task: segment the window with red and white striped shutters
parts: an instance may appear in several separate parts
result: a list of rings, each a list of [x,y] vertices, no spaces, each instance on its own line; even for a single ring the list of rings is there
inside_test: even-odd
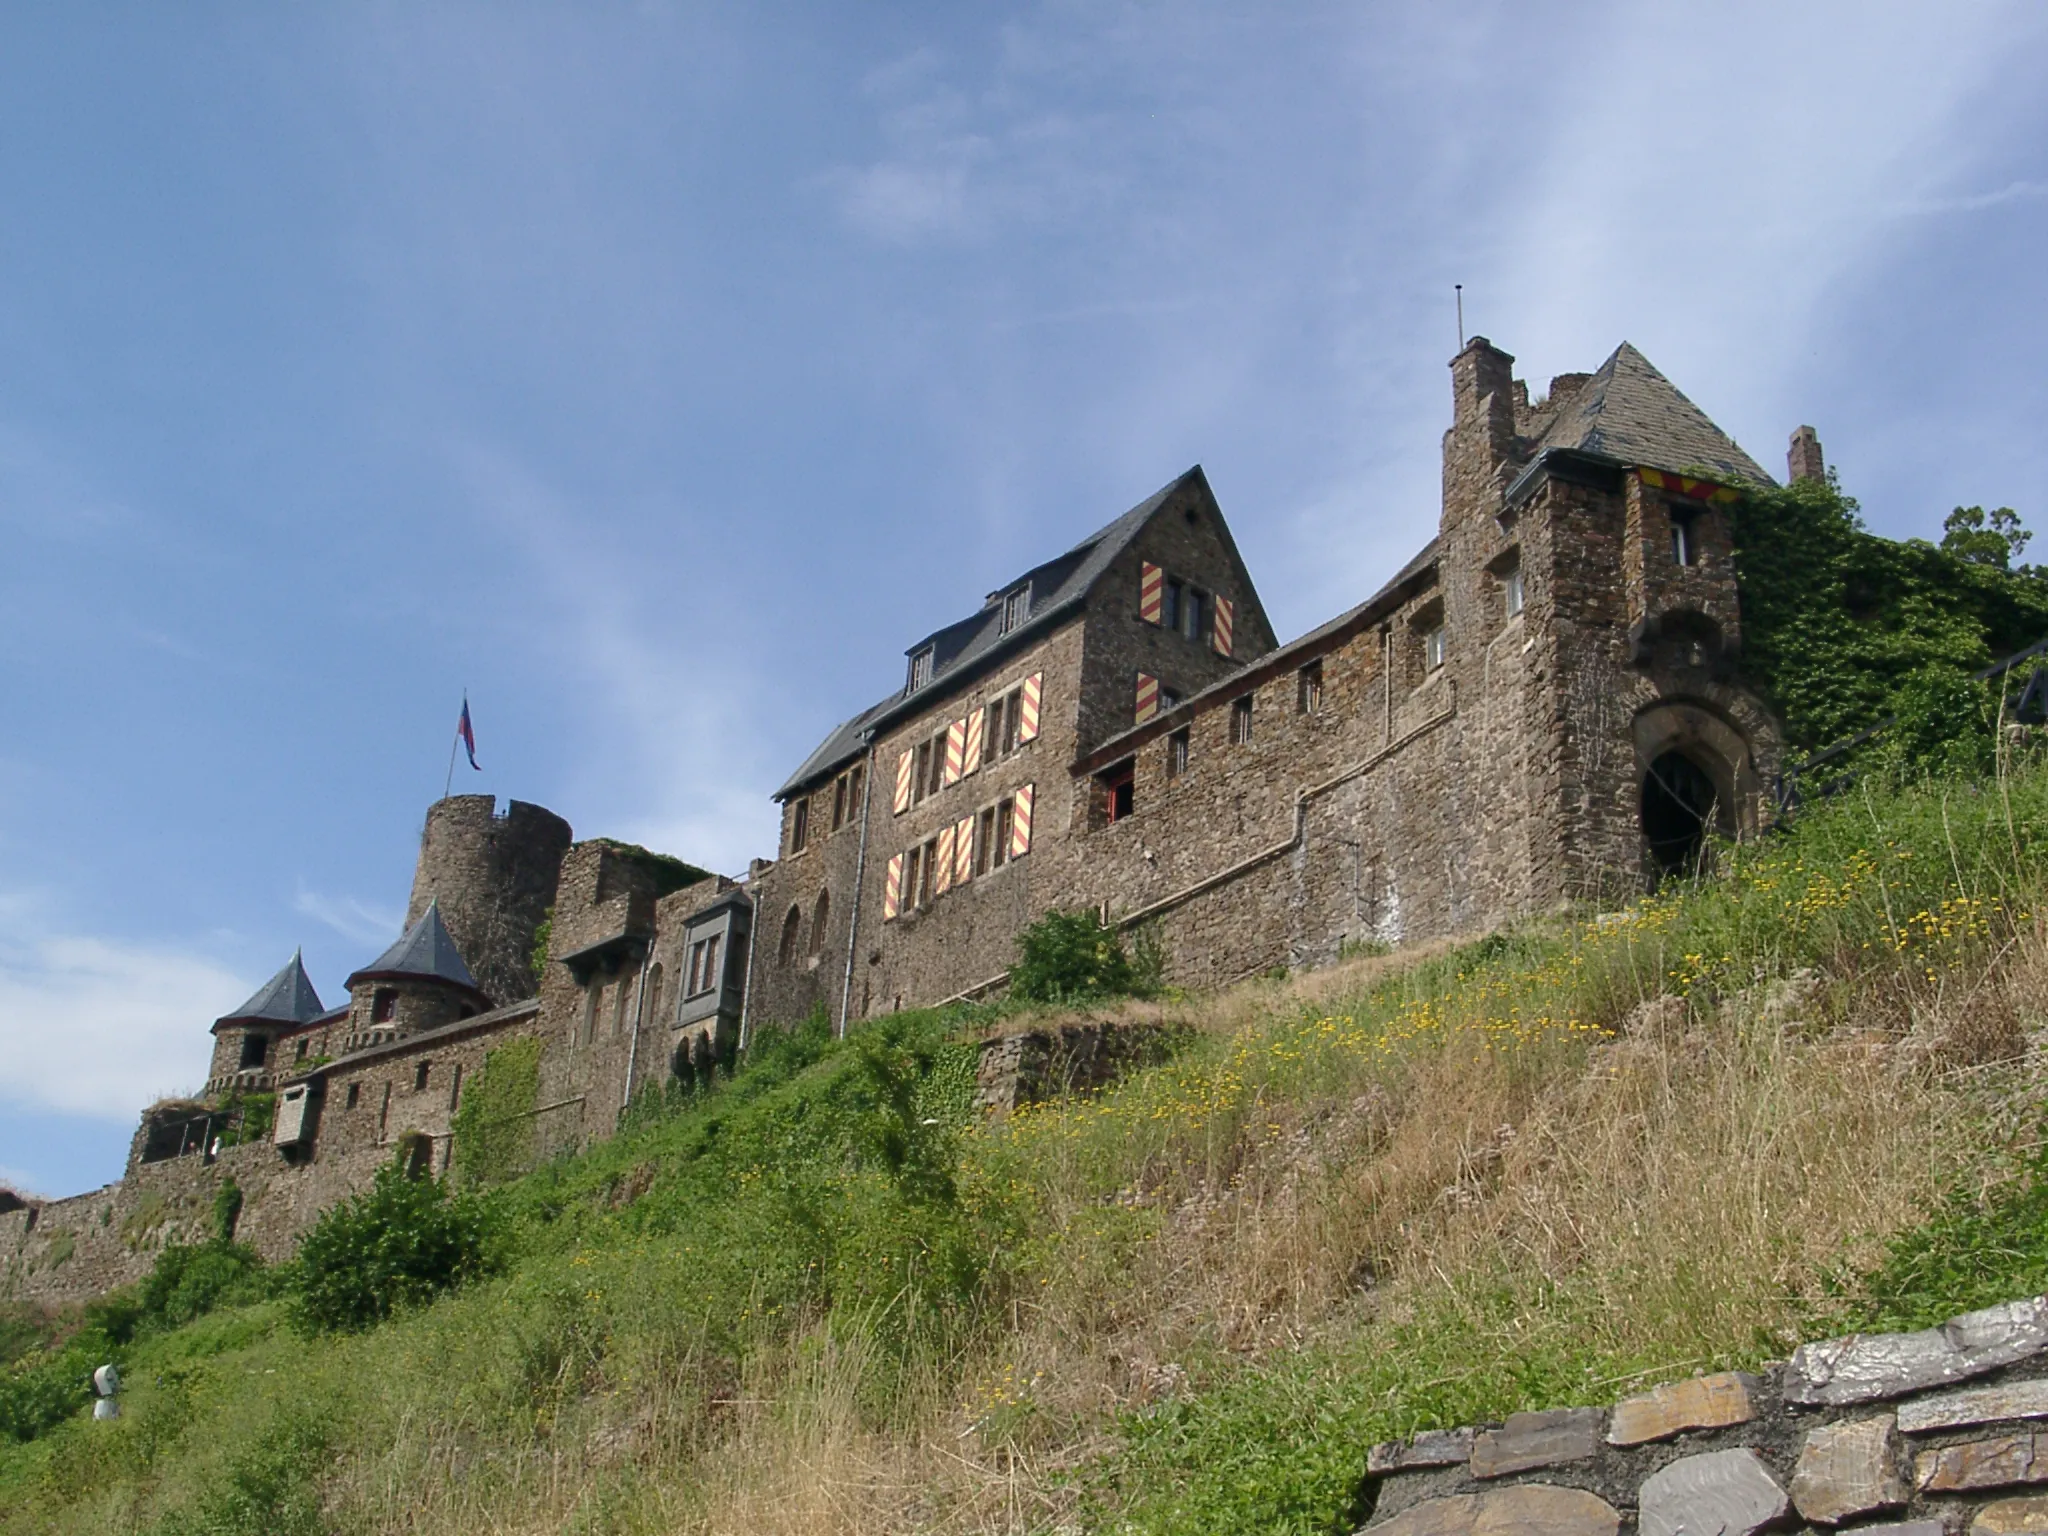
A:
[[[1141,564],[1140,616],[1143,621],[1154,624],[1162,624],[1165,574],[1161,567],[1146,562]]]
[[[941,894],[950,889],[954,878],[954,850],[956,831],[954,826],[950,824],[939,831],[936,840],[933,884],[934,894]]]
[[[981,765],[987,711],[983,708],[977,708],[967,717],[963,748],[962,775],[970,775],[978,771]]]
[[[972,879],[974,870],[974,841],[975,817],[971,814],[957,821],[954,831],[954,883],[964,885]]]
[[[1233,656],[1233,639],[1232,632],[1234,613],[1234,605],[1230,600],[1217,595],[1213,600],[1213,648],[1223,657]]]
[[[893,809],[895,814],[901,814],[909,809],[912,799],[914,764],[914,751],[906,750],[899,758],[894,790]]]
[[[949,786],[958,782],[966,771],[964,766],[967,723],[964,718],[953,722],[947,727],[944,752],[944,785]]]
[[[1031,823],[1034,786],[1027,784],[1016,791],[1011,819],[1010,857],[1014,859],[1028,853],[1031,841]]]

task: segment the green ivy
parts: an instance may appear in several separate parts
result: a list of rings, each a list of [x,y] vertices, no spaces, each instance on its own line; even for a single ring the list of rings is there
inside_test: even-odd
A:
[[[1736,567],[1741,597],[1745,673],[1784,722],[1787,746],[1799,754],[1820,750],[1879,721],[1899,708],[1901,691],[1919,673],[1968,674],[2048,636],[2048,580],[2038,568],[2011,566],[2028,537],[2010,510],[1956,509],[1941,547],[1923,540],[1894,541],[1873,535],[1862,524],[1856,503],[1831,479],[1754,492],[1734,511]]]
[[[453,1124],[452,1167],[458,1180],[473,1187],[501,1182],[527,1170],[536,1133],[532,1114],[538,1103],[541,1040],[527,1036],[489,1051],[481,1071],[466,1085]]]

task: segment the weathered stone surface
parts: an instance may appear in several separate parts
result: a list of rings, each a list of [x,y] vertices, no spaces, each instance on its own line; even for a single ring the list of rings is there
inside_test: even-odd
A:
[[[1589,1492],[1540,1484],[1530,1484],[1427,1501],[1367,1529],[1375,1536],[1616,1536],[1621,1518],[1613,1507]]]
[[[2048,1347],[2048,1298],[2034,1297],[1958,1317],[1934,1329],[1902,1334],[1855,1335],[1803,1345],[1793,1355],[1784,1372],[1784,1396],[1788,1402],[1839,1406],[1896,1396],[1963,1379],[2024,1359]]]
[[[1946,1528],[1940,1519],[1917,1519],[1908,1521],[1856,1526],[1844,1532],[1842,1536],[1946,1536]]]
[[[1459,1464],[1469,1460],[1476,1431],[1469,1427],[1455,1429],[1423,1431],[1408,1440],[1376,1444],[1368,1451],[1367,1470],[1371,1473],[1387,1473],[1416,1468]]]
[[[1755,1416],[1750,1391],[1741,1374],[1723,1373],[1657,1387],[1648,1393],[1626,1399],[1615,1406],[1607,1436],[1608,1444],[1625,1447],[1663,1439],[1690,1429],[1713,1428],[1748,1422]]]
[[[1898,1428],[1905,1433],[1924,1433],[1932,1430],[2008,1420],[2048,1417],[2048,1380],[2034,1380],[1970,1389],[1902,1403],[1898,1410]]]
[[[1815,1428],[1807,1436],[1790,1487],[1791,1497],[1801,1516],[1832,1525],[1854,1515],[1896,1507],[1906,1503],[1907,1491],[1895,1468],[1893,1418],[1888,1415]]]
[[[2048,1532],[2048,1497],[2031,1496],[2001,1500],[1987,1505],[1980,1509],[1970,1527],[1971,1536],[2014,1536],[2018,1533],[2035,1533]]]
[[[1475,1438],[1470,1456],[1471,1473],[1476,1478],[1491,1478],[1591,1457],[1599,1448],[1603,1414],[1595,1408],[1568,1408],[1511,1415],[1502,1427],[1481,1432]]]
[[[2048,1481],[2048,1459],[2038,1456],[2034,1431],[2028,1429],[1924,1452],[1915,1460],[1916,1484],[1923,1492],[1952,1492],[1997,1487],[2011,1484]]]
[[[1733,1449],[1683,1458],[1663,1468],[1643,1483],[1639,1496],[1639,1536],[1745,1536],[1787,1511],[1788,1498],[1752,1450]]]

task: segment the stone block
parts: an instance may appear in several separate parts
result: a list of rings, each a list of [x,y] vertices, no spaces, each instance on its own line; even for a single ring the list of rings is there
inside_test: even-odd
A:
[[[1687,1430],[1720,1427],[1749,1422],[1755,1415],[1746,1379],[1736,1373],[1723,1373],[1657,1387],[1648,1393],[1626,1399],[1615,1406],[1607,1435],[1608,1444],[1624,1447],[1664,1439]]]
[[[2048,1417],[2048,1380],[2029,1380],[1960,1391],[1903,1403],[1898,1408],[1898,1428],[1909,1434],[2009,1420]]]
[[[1594,1408],[1569,1408],[1512,1414],[1501,1428],[1481,1431],[1473,1442],[1470,1459],[1471,1474],[1477,1478],[1492,1478],[1591,1457],[1599,1448],[1603,1414]]]
[[[1843,1536],[1947,1536],[1946,1528],[1941,1520],[1930,1518],[1855,1526],[1844,1531]]]
[[[2015,1536],[2019,1533],[2048,1533],[2048,1497],[2030,1496],[1997,1501],[1980,1508],[1970,1527],[1970,1536]]]
[[[1613,1507],[1589,1492],[1540,1484],[1527,1484],[1475,1494],[1450,1496],[1421,1503],[1367,1529],[1371,1536],[1616,1536],[1621,1518]]]
[[[1639,1492],[1639,1536],[1746,1536],[1786,1513],[1788,1498],[1752,1450],[1733,1449],[1682,1458],[1646,1479]]]
[[[1977,1375],[2032,1356],[2048,1346],[2048,1298],[2033,1297],[1957,1317],[1937,1328],[1902,1334],[1856,1335],[1801,1345],[1784,1370],[1784,1397],[1795,1404],[1840,1406],[1903,1395]]]
[[[1422,1431],[1408,1440],[1376,1444],[1368,1451],[1367,1468],[1369,1473],[1381,1474],[1419,1468],[1461,1464],[1469,1460],[1476,1431],[1468,1426],[1456,1429]]]
[[[2038,1458],[2034,1432],[2030,1429],[1922,1452],[1915,1461],[1916,1485],[1925,1492],[1959,1492],[2023,1483],[2048,1481],[2048,1459]]]
[[[1895,1468],[1893,1417],[1888,1415],[1815,1428],[1807,1435],[1789,1490],[1798,1512],[1807,1519],[1834,1525],[1852,1516],[1900,1506],[1907,1501],[1907,1491]]]

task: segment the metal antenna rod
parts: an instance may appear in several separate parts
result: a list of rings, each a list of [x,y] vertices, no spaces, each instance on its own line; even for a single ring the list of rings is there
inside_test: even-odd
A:
[[[1462,312],[1462,284],[1454,284],[1454,290],[1456,297],[1458,337],[1459,351],[1463,350],[1465,343],[1465,331]]]

